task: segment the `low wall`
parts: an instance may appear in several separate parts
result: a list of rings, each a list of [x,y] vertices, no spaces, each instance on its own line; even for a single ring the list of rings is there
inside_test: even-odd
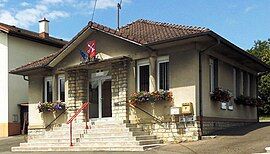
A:
[[[147,112],[148,113],[146,113],[135,107],[130,107],[129,110],[129,119],[130,123],[135,124],[142,127],[145,131],[149,132],[151,135],[155,135],[161,139],[163,139],[165,143],[168,142],[175,142],[190,141],[194,141],[198,140],[201,133],[200,134],[200,129],[198,123],[198,121],[192,121],[184,123],[185,122],[179,122],[179,117],[177,117],[170,115],[170,107],[173,105],[167,102],[159,102],[157,103],[146,103],[138,104],[137,106]],[[154,118],[149,115],[150,114],[159,119],[161,120],[154,120]]]
[[[192,122],[185,124],[181,122],[174,122],[152,123],[148,122],[150,123],[137,123],[137,125],[142,127],[144,130],[148,132],[152,135],[156,135],[158,138],[163,139],[164,142],[171,142],[176,143],[186,141],[195,141],[199,140],[199,131],[198,127],[197,122]]]
[[[222,130],[233,127],[238,127],[247,125],[252,124],[257,122],[257,119],[240,119],[226,118],[208,117],[203,117],[203,125],[202,134],[205,135],[211,135],[216,134],[217,131]]]

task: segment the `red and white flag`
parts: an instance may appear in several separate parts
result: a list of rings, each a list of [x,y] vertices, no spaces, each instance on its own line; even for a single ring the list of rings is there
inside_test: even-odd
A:
[[[96,41],[94,40],[90,41],[87,43],[87,52],[89,56],[89,58],[94,58],[96,55]]]

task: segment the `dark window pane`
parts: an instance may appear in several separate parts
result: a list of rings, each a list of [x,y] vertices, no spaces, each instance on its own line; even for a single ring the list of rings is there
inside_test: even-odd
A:
[[[169,62],[166,62],[166,68],[165,66],[166,70],[165,76],[166,78],[165,84],[166,82],[165,90],[169,90]]]
[[[52,82],[51,81],[47,81],[46,83],[47,89],[47,102],[52,102]]]
[[[65,102],[65,84],[64,79],[61,79],[59,80],[60,84],[60,99],[61,101]]]
[[[218,88],[218,59],[214,59],[214,87],[215,89]]]
[[[169,62],[165,62],[163,63],[159,63],[159,89],[165,90],[169,90],[169,79],[168,81],[169,77],[168,72],[169,66]]]
[[[149,65],[144,65],[146,66],[139,66],[139,70],[140,76],[139,75],[140,80],[138,81],[140,81],[139,86],[140,84],[140,91],[149,91]]]

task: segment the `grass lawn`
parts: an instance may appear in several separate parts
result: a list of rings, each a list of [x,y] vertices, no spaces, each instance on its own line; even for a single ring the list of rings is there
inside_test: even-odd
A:
[[[268,116],[263,116],[259,117],[259,121],[261,122],[262,121],[270,121],[270,115]]]

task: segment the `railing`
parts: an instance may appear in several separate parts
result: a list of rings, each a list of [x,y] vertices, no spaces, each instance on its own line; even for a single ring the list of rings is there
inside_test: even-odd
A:
[[[54,119],[44,128],[47,129],[49,127],[60,117],[67,111],[68,107],[63,111]]]
[[[86,123],[85,129],[89,129],[88,124],[87,126],[87,122],[89,119],[88,114],[88,110],[89,102],[85,102],[85,104],[84,102],[80,109],[78,109],[75,113],[66,123],[66,124],[70,124],[70,146],[73,146],[72,139],[72,123],[75,118],[84,110],[86,110],[85,119],[85,125]]]
[[[131,107],[136,108],[137,108],[143,112],[150,116],[156,121],[160,123],[163,123],[163,121],[159,119],[155,116],[146,111],[138,106],[137,106],[134,104],[129,104]]]

